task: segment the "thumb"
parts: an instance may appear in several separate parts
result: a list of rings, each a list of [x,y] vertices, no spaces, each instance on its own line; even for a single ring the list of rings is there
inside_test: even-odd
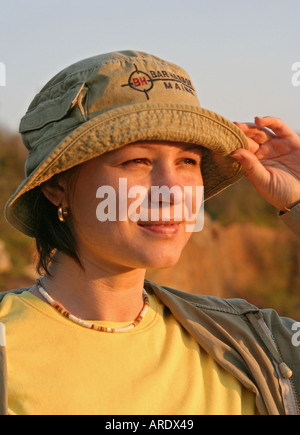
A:
[[[254,154],[250,151],[243,149],[239,149],[230,154],[230,155],[240,163],[243,168],[245,172],[245,176],[256,186],[261,186],[268,182],[269,178],[269,173],[263,165]]]

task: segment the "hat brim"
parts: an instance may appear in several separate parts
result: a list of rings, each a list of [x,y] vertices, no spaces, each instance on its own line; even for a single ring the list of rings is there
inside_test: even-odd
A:
[[[199,107],[175,104],[155,103],[149,103],[125,106],[97,116],[81,125],[64,139],[23,182],[7,203],[5,209],[5,216],[8,222],[17,229],[30,237],[35,237],[35,223],[32,214],[32,208],[36,195],[36,187],[53,177],[54,175],[107,152],[138,141],[165,141],[190,143],[204,147],[205,151],[203,156],[202,171],[204,182],[205,200],[209,199],[240,179],[244,175],[241,166],[237,161],[230,157],[231,152],[240,148],[248,149],[248,143],[245,135],[232,123],[214,112]]]

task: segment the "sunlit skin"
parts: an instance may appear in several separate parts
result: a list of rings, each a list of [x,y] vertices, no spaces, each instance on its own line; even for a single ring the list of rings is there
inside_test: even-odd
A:
[[[203,182],[201,172],[201,147],[176,143],[140,143],[127,146],[94,159],[82,165],[75,191],[74,204],[68,204],[63,184],[55,186],[47,182],[43,187],[43,191],[50,201],[57,206],[61,203],[67,207],[71,206],[80,258],[85,268],[85,274],[69,256],[57,253],[57,261],[50,268],[53,278],[44,277],[43,284],[48,292],[67,309],[79,317],[90,320],[131,321],[136,318],[143,305],[142,292],[146,268],[169,267],[176,264],[184,247],[192,234],[186,232],[184,223],[178,224],[178,231],[166,230],[160,234],[131,221],[100,223],[96,217],[96,208],[100,201],[96,197],[96,191],[101,184],[113,186],[117,193],[119,177],[127,177],[129,188],[134,185],[141,185],[149,189],[151,185],[162,186],[201,186]],[[248,179],[256,188],[263,198],[279,210],[285,211],[300,201],[300,138],[285,124],[279,119],[271,117],[255,118],[255,123],[235,123],[248,137],[250,150],[238,149],[231,156],[240,162]],[[31,291],[39,298],[36,286]]]
[[[72,259],[60,253],[59,262],[52,266],[50,270],[54,275],[54,279],[44,279],[45,285],[53,297],[61,303],[74,314],[87,319],[116,320],[125,321],[134,319],[141,307],[141,297],[146,269],[170,267],[177,263],[183,249],[192,234],[185,230],[185,222],[165,222],[158,230],[157,223],[150,226],[131,221],[99,222],[96,216],[96,209],[100,200],[95,197],[99,186],[108,185],[114,188],[118,198],[120,178],[126,178],[128,189],[137,185],[146,187],[151,200],[151,186],[166,186],[170,188],[174,186],[204,186],[201,171],[201,147],[187,144],[173,143],[142,142],[125,146],[120,149],[104,154],[81,165],[79,176],[77,181],[72,204],[67,204],[63,186],[45,185],[43,189],[45,194],[56,206],[61,203],[65,206],[71,206],[73,224],[77,242],[79,257],[86,271],[85,276]],[[107,299],[115,300],[113,310],[105,309]],[[87,298],[86,309],[83,302],[77,307],[75,293],[81,299]],[[114,313],[120,305],[123,312],[121,316]],[[59,290],[65,281],[64,294]],[[128,199],[128,207],[135,200]],[[171,201],[171,221],[173,206]],[[138,291],[140,298],[135,296]]]
[[[203,185],[200,165],[201,161],[201,148],[195,146],[175,144],[140,144],[126,146],[118,150],[105,154],[82,165],[73,203],[74,223],[75,230],[80,249],[79,254],[85,261],[100,265],[115,273],[124,272],[133,268],[146,268],[169,267],[177,263],[183,248],[186,244],[190,236],[185,230],[184,224],[170,225],[167,221],[164,226],[164,232],[156,233],[147,230],[137,222],[129,220],[125,222],[98,222],[95,211],[100,201],[95,194],[99,186],[106,185],[112,186],[117,194],[117,205],[119,201],[119,178],[126,178],[128,188],[138,185],[146,187],[150,200],[151,194],[151,186],[190,186]],[[128,206],[135,200],[128,199]],[[171,203],[171,219],[173,207]]]
[[[283,211],[290,208],[300,200],[300,137],[280,119],[272,117],[256,117],[254,123],[235,123],[244,132],[248,139],[250,151],[241,149],[236,151],[233,156],[241,163],[249,180],[255,187],[261,196],[276,208]]]

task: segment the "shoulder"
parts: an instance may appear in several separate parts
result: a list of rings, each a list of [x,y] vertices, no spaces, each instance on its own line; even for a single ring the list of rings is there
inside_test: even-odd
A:
[[[234,298],[230,299],[225,299],[213,296],[209,296],[190,293],[164,286],[160,286],[148,280],[145,280],[145,286],[152,289],[157,296],[163,301],[173,300],[180,304],[189,304],[202,310],[221,312],[237,315],[242,315],[247,313],[260,311],[258,307],[255,306],[243,299]]]
[[[248,325],[250,317],[255,323],[261,318],[272,334],[279,341],[287,341],[289,346],[291,342],[291,338],[295,333],[296,325],[300,328],[300,324],[289,318],[281,317],[274,309],[261,309],[245,300],[236,298],[228,299],[223,299],[218,297],[193,294],[163,286],[159,286],[147,280],[144,284],[153,290],[156,295],[171,311],[176,312],[188,317],[192,314],[197,318],[202,319],[204,314],[217,322],[222,322],[227,325],[232,324],[245,326],[245,321]],[[298,350],[300,350],[300,340]]]
[[[27,291],[30,291],[32,287],[28,287],[24,288],[14,289],[4,292],[1,292],[0,295],[0,304],[2,301],[7,295],[14,294],[18,295],[23,293]]]

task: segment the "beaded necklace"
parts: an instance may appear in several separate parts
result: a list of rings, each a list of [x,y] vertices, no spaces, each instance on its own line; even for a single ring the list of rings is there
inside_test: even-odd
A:
[[[97,325],[81,319],[75,316],[68,311],[51,297],[42,286],[40,279],[37,279],[36,282],[39,293],[43,296],[46,301],[61,314],[65,317],[74,322],[86,328],[95,330],[100,332],[115,333],[125,332],[134,328],[142,321],[146,314],[148,310],[149,304],[149,298],[147,293],[144,288],[143,293],[144,304],[143,308],[136,319],[130,324],[124,327],[118,328],[111,328],[99,326]]]

